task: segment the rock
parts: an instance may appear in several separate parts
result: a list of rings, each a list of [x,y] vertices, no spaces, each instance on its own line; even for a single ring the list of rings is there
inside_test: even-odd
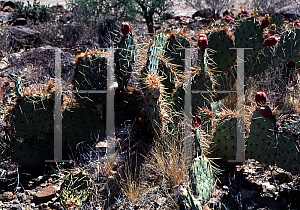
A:
[[[11,12],[6,12],[0,11],[0,22],[3,22],[5,24],[11,21],[12,21],[12,16]]]
[[[24,202],[26,199],[26,194],[24,193],[18,193],[17,197],[20,202]]]
[[[55,189],[53,186],[49,186],[43,189],[44,190],[39,191],[34,195],[33,199],[40,202],[46,202],[51,200],[55,195],[56,190]]]
[[[12,8],[13,10],[16,6],[15,3],[12,1],[7,1],[3,4],[3,8],[4,8],[8,6]]]
[[[191,18],[193,17],[186,13],[179,13],[181,14],[177,14],[174,18],[176,19],[174,20],[179,20],[183,17],[187,18]]]
[[[3,11],[6,12],[12,12],[13,10],[13,8],[9,6],[5,6],[4,8],[3,6]]]
[[[9,31],[11,34],[9,37],[10,41],[10,45],[16,47],[20,45],[22,46],[26,45],[28,47],[36,47],[40,45],[41,43],[41,41],[40,32],[36,30],[33,30],[29,28],[21,26],[14,26],[16,27],[12,27]],[[15,45],[17,46],[14,46]]]
[[[283,183],[288,183],[292,181],[293,181],[292,175],[290,173],[284,172],[280,172],[272,171],[272,175],[276,181],[277,179],[281,185]]]
[[[10,210],[22,210],[22,205],[20,204],[14,204],[10,206]]]
[[[214,17],[215,15],[215,11],[209,8],[206,8],[199,10],[192,15],[193,20],[195,17],[210,18]]]
[[[163,14],[163,19],[165,20],[174,19],[174,18],[173,14],[169,13],[170,12],[166,12],[164,13]]]
[[[5,192],[0,196],[0,200],[5,201],[9,201],[13,199],[13,193],[11,192]]]
[[[19,24],[19,26],[23,26],[27,24],[27,19],[25,18],[18,18],[15,20],[14,21],[12,25],[14,26],[18,26]]]

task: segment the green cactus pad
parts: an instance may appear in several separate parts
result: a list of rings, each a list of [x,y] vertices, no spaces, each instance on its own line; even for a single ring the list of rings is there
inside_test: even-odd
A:
[[[85,91],[90,90],[107,90],[107,69],[108,59],[105,53],[95,51],[93,52],[83,53],[77,56],[77,60],[75,64],[73,79],[74,90],[81,90]],[[82,105],[88,106],[89,105],[106,104],[106,94],[84,93],[74,93],[78,102]]]
[[[61,201],[64,207],[69,207],[73,205],[80,206],[84,203],[88,201],[93,192],[94,188],[94,185],[90,177],[86,174],[82,172],[74,172],[76,173],[72,173],[68,176],[65,179],[61,186]]]
[[[264,47],[259,53],[255,55],[246,57],[245,60],[245,77],[253,76],[261,73],[268,69],[270,65],[274,62],[275,54],[275,50],[277,50],[273,47]]]
[[[54,121],[53,116],[54,104],[53,100],[44,95],[36,94],[34,95],[29,95],[22,99],[18,101],[15,107],[15,114],[13,119],[14,121],[14,133],[17,138],[28,138],[40,136],[41,134],[46,133],[53,132],[54,128]]]
[[[283,133],[278,136],[278,141],[276,159],[276,165],[281,168],[285,169],[293,174],[300,174],[300,144],[298,138],[299,137],[294,136],[289,133]]]
[[[298,57],[299,59],[300,40],[300,28],[294,28],[294,29],[287,31],[280,37],[282,37],[280,41],[279,42],[276,52],[279,60],[277,61],[286,63],[293,60]]]
[[[191,46],[190,40],[188,38],[185,34],[179,33],[171,33],[167,39],[167,40],[164,51],[165,51],[164,56],[165,58],[169,59],[169,62],[173,64],[176,69],[176,72],[184,72],[185,62],[185,50],[180,48],[190,48]]]
[[[219,74],[227,71],[231,69],[236,59],[235,50],[229,48],[234,48],[234,43],[232,39],[228,36],[227,32],[223,30],[218,30],[220,31],[214,31],[209,34],[208,39],[208,48],[213,49],[215,52],[208,56],[214,61],[209,63],[210,65],[209,64],[210,69],[212,69],[213,74]]]
[[[163,92],[164,92],[160,77],[157,74],[153,73],[149,73],[146,78],[143,82],[145,87],[143,90],[146,107],[145,111],[152,124],[152,128],[156,131],[159,131],[160,126],[162,122],[161,123],[161,118],[160,116],[162,111],[163,111],[160,106],[162,99]]]
[[[16,81],[15,82],[15,93],[18,98],[18,99],[22,99],[23,97],[22,84],[21,77],[18,77]]]
[[[235,32],[235,47],[238,48],[253,48],[253,50],[245,50],[245,56],[252,55],[256,55],[263,47],[263,33],[260,27],[260,24],[258,20],[252,17],[250,17],[243,20],[240,25],[237,26]]]
[[[276,147],[276,141],[274,132],[275,128],[274,125],[273,120],[264,118],[260,115],[259,111],[255,111],[253,114],[251,121],[250,132],[246,149],[246,155],[247,157],[255,159],[260,162],[266,164],[271,165],[275,163]]]
[[[212,140],[212,144],[211,146],[212,150],[216,157],[221,158],[223,162],[227,162],[230,160],[235,160],[236,158],[237,142],[237,118],[232,116],[227,116],[219,121],[217,126],[216,127]]]
[[[206,157],[202,155],[195,159],[190,169],[189,175],[190,177],[190,189],[185,188],[183,191],[182,196],[186,203],[185,203],[187,207],[193,209],[193,210],[202,209],[203,204],[204,204],[211,198],[214,188],[214,179],[213,175],[212,168],[209,161]]]
[[[19,164],[23,166],[38,166],[43,167],[45,164],[45,160],[53,160],[54,150],[54,140],[53,135],[39,135],[41,136],[35,138],[23,140],[24,139],[18,140],[14,140],[10,142],[12,151],[11,159],[15,161]]]
[[[282,27],[284,22],[283,21],[283,17],[280,15],[275,15],[271,16],[269,27],[270,26],[273,24],[277,25],[276,26],[276,29],[280,32],[282,31]]]
[[[96,140],[104,140],[105,130],[106,132],[104,115],[105,113],[105,105],[99,108],[89,107],[81,107],[75,106],[71,107],[67,107],[63,110],[62,115],[63,117],[62,122],[63,130],[62,128],[63,136],[62,142],[63,144],[63,159],[69,159],[75,157],[74,153],[75,154],[88,150],[89,146],[93,146],[96,142]]]
[[[190,178],[190,185],[194,195],[203,204],[209,200],[212,195],[212,193],[214,189],[214,179],[212,169],[209,160],[205,156],[201,156],[201,157],[196,158],[190,169],[190,174],[189,172]]]
[[[124,35],[121,40],[115,52],[115,62],[116,64],[115,73],[119,88],[124,90],[127,86],[130,77],[133,70],[134,62],[135,64],[136,50],[136,40],[134,35],[131,31],[128,35]]]

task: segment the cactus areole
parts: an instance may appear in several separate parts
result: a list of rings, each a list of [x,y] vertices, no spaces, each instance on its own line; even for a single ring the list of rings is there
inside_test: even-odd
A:
[[[264,40],[263,45],[264,47],[268,47],[276,45],[278,41],[276,37],[275,36],[272,36],[268,37],[268,38]]]
[[[198,45],[200,49],[204,51],[207,47],[208,46],[208,42],[207,37],[205,34],[200,34],[198,41]]]
[[[257,105],[261,106],[266,104],[267,98],[266,94],[262,91],[260,91],[256,93],[255,100],[257,104]]]
[[[128,23],[124,22],[125,23],[122,23],[121,31],[123,35],[127,35],[129,32],[130,31],[131,31],[130,25]]]

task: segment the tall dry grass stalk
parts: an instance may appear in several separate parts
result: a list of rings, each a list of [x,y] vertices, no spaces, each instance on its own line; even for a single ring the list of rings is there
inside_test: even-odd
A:
[[[185,161],[184,154],[185,153],[184,148],[184,144],[181,131],[175,131],[177,132],[164,135],[159,138],[154,140],[154,145],[150,153],[146,158],[145,164],[143,165],[145,170],[149,176],[155,177],[155,179],[160,185],[164,179],[167,179],[173,187],[175,187],[182,183],[188,183],[188,176],[189,164]]]

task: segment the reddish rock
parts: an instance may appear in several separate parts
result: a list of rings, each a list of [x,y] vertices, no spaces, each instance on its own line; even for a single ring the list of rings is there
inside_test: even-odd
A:
[[[34,195],[33,199],[37,201],[44,202],[46,202],[50,200],[54,197],[55,197],[55,194],[56,190],[53,186],[49,186],[43,189],[44,190],[39,191]]]
[[[5,192],[0,196],[0,200],[7,201],[13,200],[14,196],[12,192]]]

